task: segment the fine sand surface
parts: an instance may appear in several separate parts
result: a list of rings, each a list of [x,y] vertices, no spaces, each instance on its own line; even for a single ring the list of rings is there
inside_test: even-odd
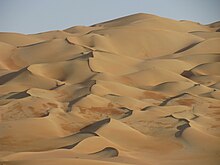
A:
[[[189,21],[178,21],[147,14],[136,14],[91,26],[77,26],[61,31],[51,31],[43,33],[27,35],[12,33],[0,33],[0,165],[118,165],[129,165],[133,164],[146,165],[219,165],[220,161],[220,22],[204,25]]]

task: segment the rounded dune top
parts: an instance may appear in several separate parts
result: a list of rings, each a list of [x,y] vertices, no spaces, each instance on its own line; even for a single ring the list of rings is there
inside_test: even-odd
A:
[[[220,28],[220,21],[218,21],[213,23],[212,23],[208,25],[209,27],[214,28]]]
[[[129,24],[136,21],[141,20],[152,18],[158,18],[158,16],[150,14],[140,13],[136,13],[138,14],[135,14],[127,16],[112,20],[101,23],[99,23],[92,26],[110,26],[108,27],[115,26],[120,26],[124,25]]]
[[[179,21],[167,18],[154,15],[150,14],[140,13],[136,14],[135,14],[123,17],[105,22],[99,23],[91,26],[93,27],[112,28],[124,26],[131,26],[145,28],[158,29],[162,29],[178,31],[184,32],[203,31],[210,31],[210,29],[208,27],[195,22],[189,21]]]

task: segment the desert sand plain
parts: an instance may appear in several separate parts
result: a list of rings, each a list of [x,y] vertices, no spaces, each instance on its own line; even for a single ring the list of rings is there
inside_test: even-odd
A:
[[[89,26],[75,26],[67,29],[27,35],[23,34],[0,32],[0,165],[122,165],[208,165],[219,165],[220,161],[220,22],[207,25],[185,20],[178,21],[149,14],[141,13]]]

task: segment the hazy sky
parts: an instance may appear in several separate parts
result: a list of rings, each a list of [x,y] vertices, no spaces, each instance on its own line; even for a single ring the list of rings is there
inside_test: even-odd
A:
[[[6,31],[24,33],[35,33],[52,30],[60,30],[77,25],[90,25],[101,22],[127,15],[138,13],[148,13],[179,20],[183,19],[186,20],[191,20],[205,24],[220,20],[220,0],[0,0],[0,31]]]

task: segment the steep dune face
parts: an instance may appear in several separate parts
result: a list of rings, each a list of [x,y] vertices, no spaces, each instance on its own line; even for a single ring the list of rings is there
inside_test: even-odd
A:
[[[181,164],[218,165],[220,161],[220,65],[220,37],[218,30],[220,24],[216,23],[205,26],[189,21],[178,21],[147,14],[136,14],[133,15],[94,25],[90,27],[80,26],[70,28],[63,31],[53,31],[30,35],[11,33],[0,33],[0,164],[9,165],[24,165],[35,164],[50,165],[66,164],[123,165],[127,164],[154,165],[159,164],[172,165]]]

